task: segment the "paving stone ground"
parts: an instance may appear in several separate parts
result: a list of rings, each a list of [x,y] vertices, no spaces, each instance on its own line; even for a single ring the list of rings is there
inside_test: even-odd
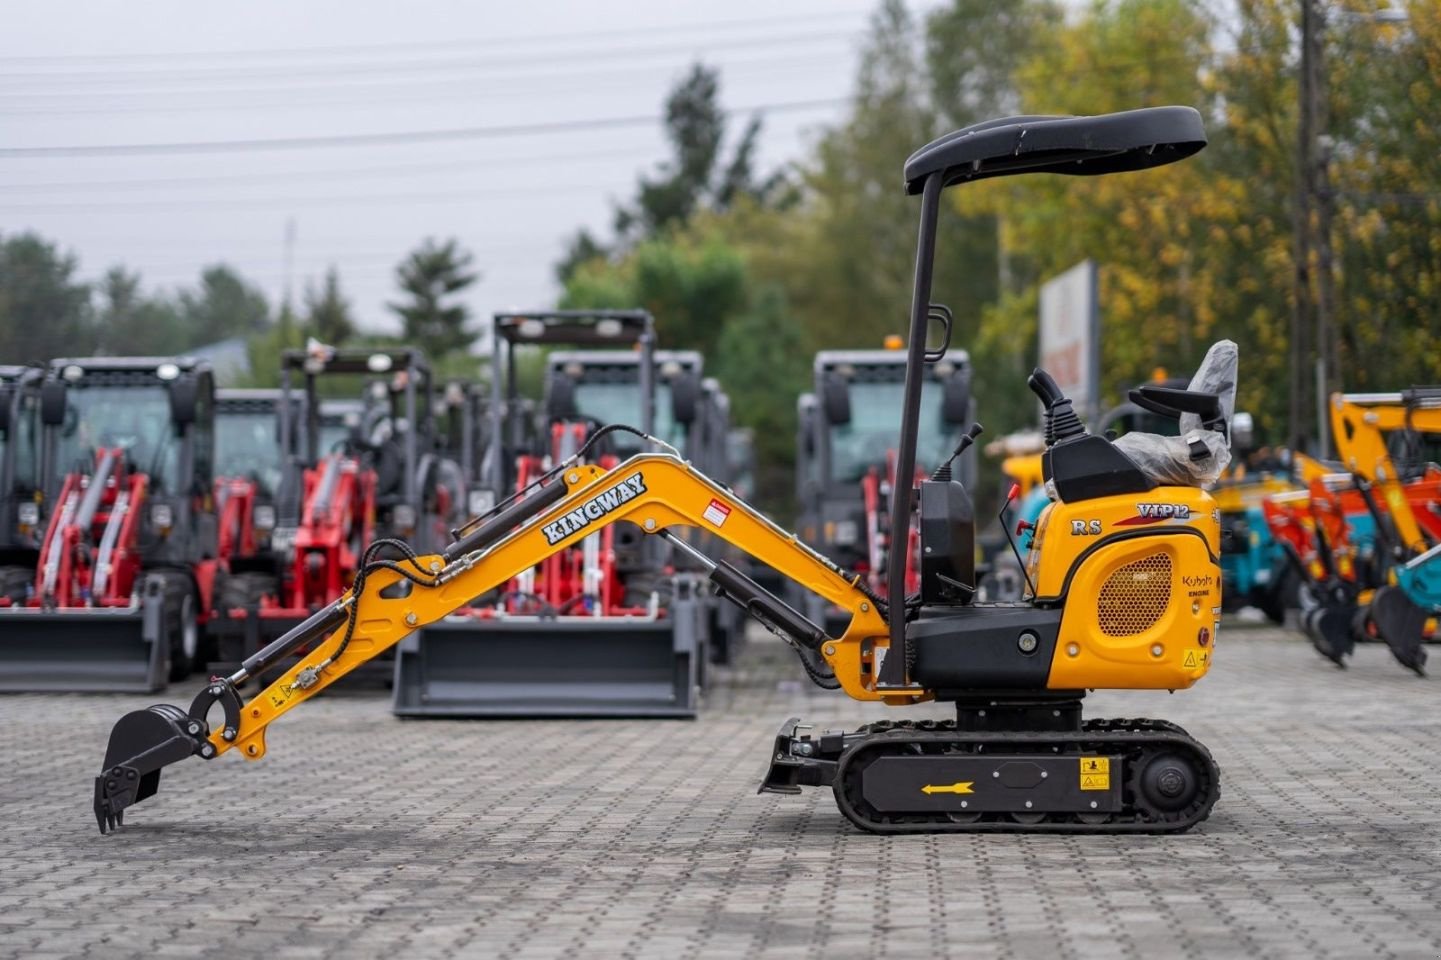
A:
[[[159,795],[133,809],[121,834],[100,838],[91,814],[92,784],[112,721],[158,697],[56,695],[0,697],[0,957],[217,957],[828,957],[1437,957],[1441,951],[1441,685],[1405,674],[1380,647],[1362,648],[1346,673],[1324,664],[1296,637],[1278,630],[1224,631],[1211,677],[1185,694],[1102,694],[1091,699],[1089,714],[1155,715],[1180,722],[1211,748],[1222,769],[1223,795],[1208,823],[1181,837],[869,836],[852,829],[824,790],[795,799],[753,792],[776,729],[791,714],[841,728],[886,713],[801,684],[780,646],[760,641],[712,688],[699,721],[399,721],[382,694],[326,695],[276,724],[263,762],[191,760],[166,770]],[[188,703],[192,684],[164,699]],[[945,715],[935,706],[908,715]]]

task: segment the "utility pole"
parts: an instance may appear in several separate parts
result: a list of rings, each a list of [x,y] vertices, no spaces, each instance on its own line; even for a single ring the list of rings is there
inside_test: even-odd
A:
[[[1298,82],[1298,145],[1293,206],[1293,299],[1290,329],[1290,375],[1288,412],[1289,420],[1288,446],[1292,451],[1305,452],[1310,442],[1308,399],[1308,369],[1311,365],[1310,335],[1319,321],[1311,282],[1313,156],[1315,151],[1315,49],[1318,23],[1314,0],[1301,0],[1301,61]]]
[[[1310,210],[1307,218],[1313,231],[1312,245],[1315,255],[1314,292],[1317,411],[1316,452],[1323,458],[1329,456],[1329,393],[1340,383],[1338,365],[1338,340],[1334,312],[1336,299],[1332,233],[1334,197],[1328,177],[1333,143],[1327,132],[1329,128],[1327,77],[1325,62],[1327,26],[1324,0],[1304,0],[1305,13],[1311,14],[1304,68],[1309,71],[1308,100],[1310,114],[1309,175]]]

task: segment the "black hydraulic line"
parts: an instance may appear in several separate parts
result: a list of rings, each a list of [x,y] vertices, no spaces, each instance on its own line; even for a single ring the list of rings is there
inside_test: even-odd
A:
[[[240,667],[246,677],[231,680],[239,685],[246,678],[256,676],[283,657],[304,644],[323,638],[345,621],[348,612],[338,600],[324,607],[290,630],[245,660]]]
[[[530,496],[517,501],[494,515],[463,537],[448,546],[443,554],[447,564],[468,553],[481,549],[501,539],[516,527],[558,502],[566,496],[568,490],[564,482],[554,481],[541,487]]]

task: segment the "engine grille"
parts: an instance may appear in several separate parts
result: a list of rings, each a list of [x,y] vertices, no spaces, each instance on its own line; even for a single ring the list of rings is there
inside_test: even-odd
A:
[[[1156,624],[1165,613],[1171,596],[1172,564],[1169,554],[1159,552],[1121,567],[1112,573],[1101,589],[1097,607],[1099,626],[1104,634],[1114,637],[1133,636],[1144,632]]]

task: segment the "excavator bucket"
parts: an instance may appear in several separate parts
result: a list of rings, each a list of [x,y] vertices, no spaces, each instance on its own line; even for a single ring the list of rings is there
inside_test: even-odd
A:
[[[407,717],[605,716],[690,718],[696,716],[704,647],[699,626],[705,612],[690,580],[681,579],[664,615],[653,619],[611,617],[499,618],[449,617],[408,636],[396,649],[393,713]]]
[[[1378,634],[1386,642],[1397,662],[1423,677],[1427,654],[1423,644],[1428,612],[1411,601],[1400,588],[1384,585],[1375,591],[1370,608],[1370,616]]]
[[[95,781],[94,811],[102,834],[123,824],[124,809],[157,793],[161,768],[195,754],[204,727],[178,707],[163,704],[125,714],[112,730],[101,772]]]
[[[125,608],[101,607],[45,610],[38,608],[12,607],[0,609],[0,692],[154,692],[166,685],[168,639],[163,618],[164,580],[151,576],[143,582],[138,604]]]
[[[1302,628],[1317,651],[1340,667],[1346,667],[1345,658],[1353,652],[1355,644],[1351,615],[1347,609],[1341,606],[1324,604],[1302,614]]]

